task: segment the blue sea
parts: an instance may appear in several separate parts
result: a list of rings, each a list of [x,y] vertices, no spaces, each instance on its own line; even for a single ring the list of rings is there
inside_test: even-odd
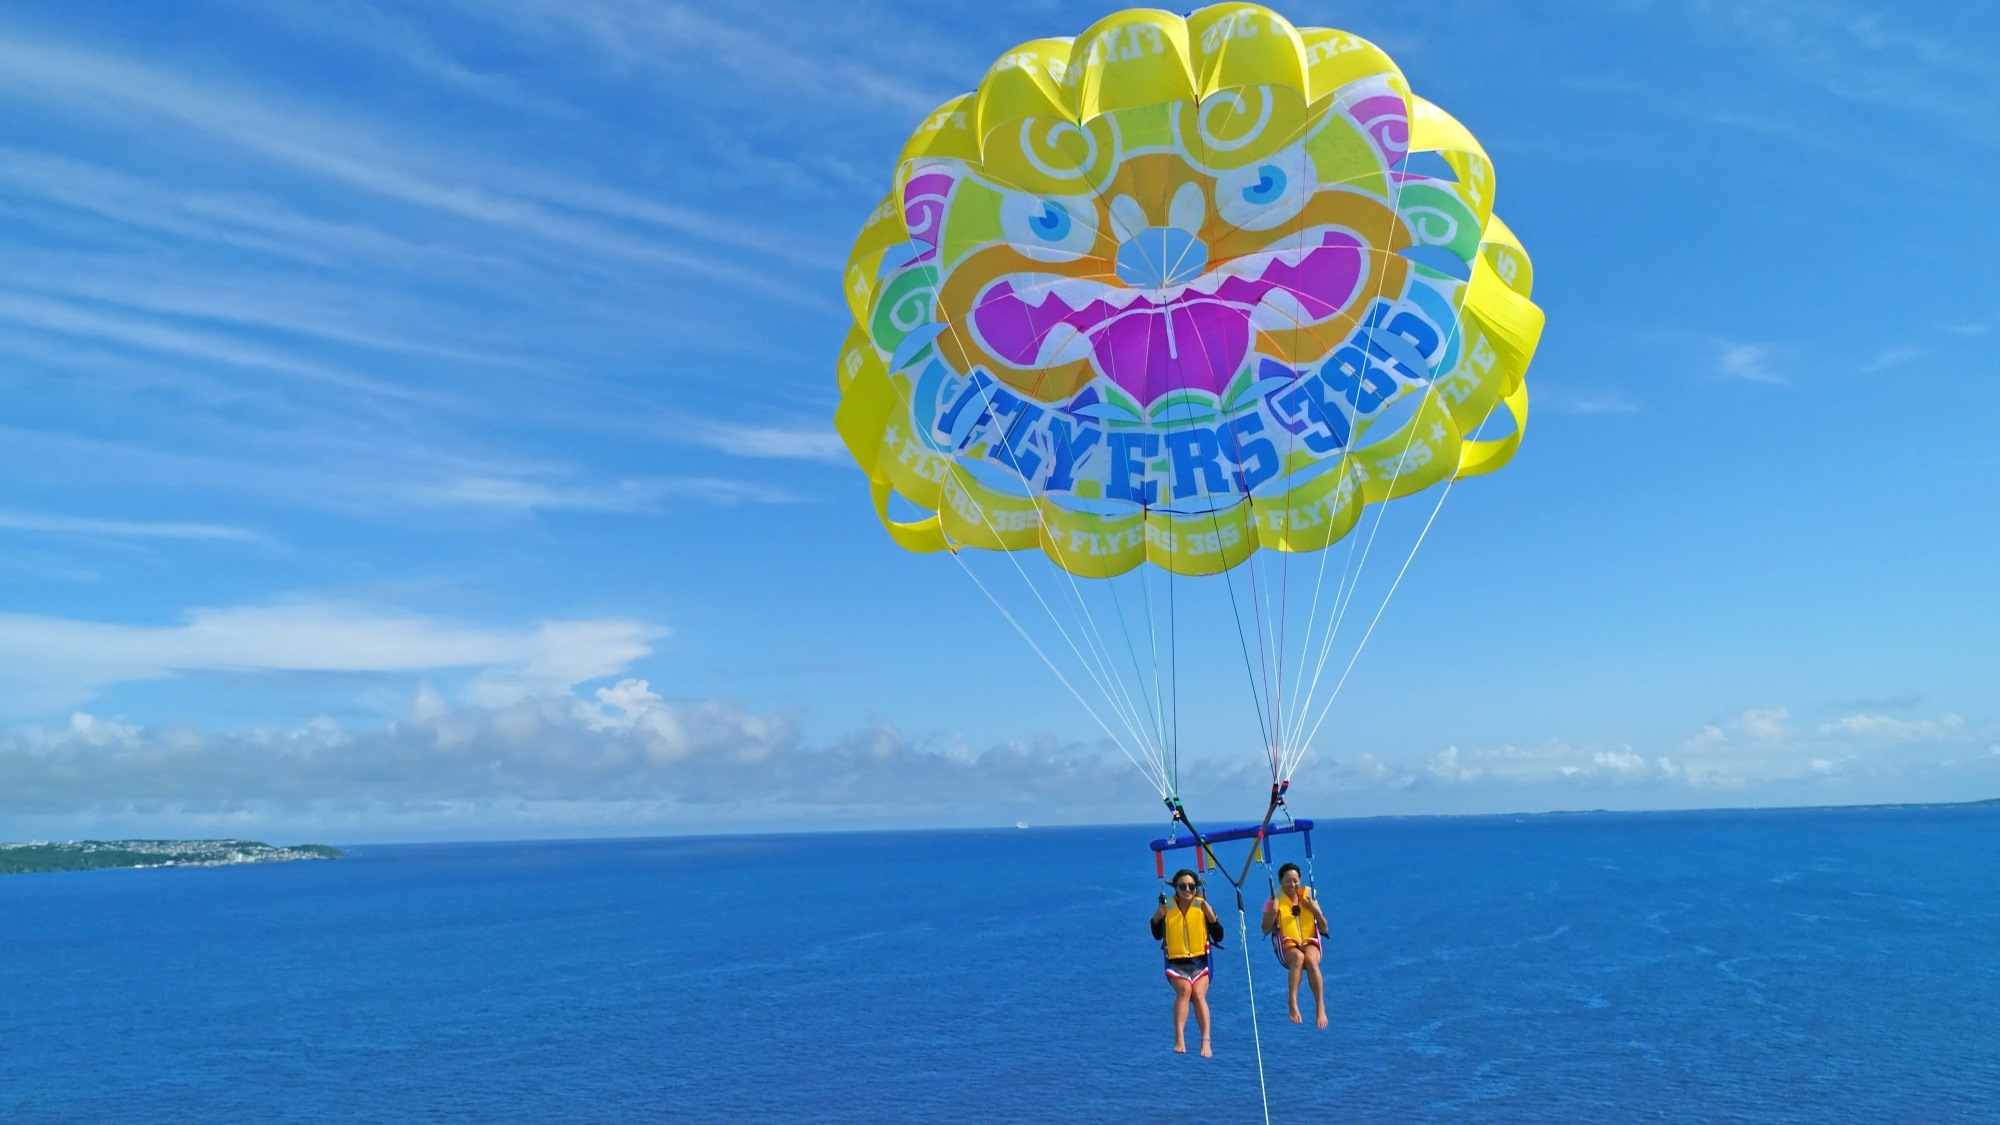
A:
[[[1332,1026],[1324,1032],[1285,1021],[1282,975],[1266,944],[1239,945],[1231,895],[1211,891],[1232,930],[1213,984],[1215,1059],[1170,1054],[1169,989],[1145,925],[1158,891],[1144,827],[357,847],[341,862],[0,877],[0,1120],[36,1122],[532,1121],[1263,1121],[1250,1001],[1254,997],[1274,1120],[1490,1122],[2000,1122],[2000,807],[1961,807],[1321,821],[1313,871],[1335,927],[1326,958]]]

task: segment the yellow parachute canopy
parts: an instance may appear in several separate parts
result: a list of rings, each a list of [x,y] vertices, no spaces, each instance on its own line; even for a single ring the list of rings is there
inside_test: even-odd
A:
[[[1524,375],[1543,327],[1526,250],[1492,211],[1495,177],[1489,158],[1461,123],[1412,93],[1396,64],[1372,43],[1338,30],[1297,27],[1260,5],[1230,3],[1179,16],[1146,8],[1115,12],[1072,39],[1035,39],[1000,56],[974,91],[951,100],[920,124],[901,153],[891,191],[865,223],[848,262],[845,291],[855,319],[838,364],[838,431],[871,482],[876,510],[897,542],[910,550],[1037,548],[1071,574],[1110,578],[1148,561],[1179,574],[1219,574],[1262,548],[1313,552],[1348,534],[1365,506],[1504,465],[1518,446],[1528,410]],[[1497,411],[1499,437],[1474,437]]]

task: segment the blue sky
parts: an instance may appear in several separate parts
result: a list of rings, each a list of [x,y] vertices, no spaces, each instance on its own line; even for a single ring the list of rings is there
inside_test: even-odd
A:
[[[88,8],[29,0],[0,18],[0,837],[237,833],[340,841],[1152,818],[1153,794],[953,565],[891,548],[831,430],[843,256],[913,124],[1019,40],[1078,31],[1116,5],[676,4],[621,0],[206,2]],[[1532,251],[1549,328],[1530,376],[1535,413],[1515,464],[1455,489],[1295,784],[1299,810],[1320,815],[1944,800],[2000,796],[2000,597],[1995,596],[2000,221],[1989,202],[2000,149],[2000,18],[1985,5],[1661,2],[1282,6],[1295,23],[1345,27],[1389,49],[1421,92],[1469,125],[1497,162],[1499,210]],[[1255,811],[1259,759],[1240,684],[1184,700],[1191,793],[1219,812]]]

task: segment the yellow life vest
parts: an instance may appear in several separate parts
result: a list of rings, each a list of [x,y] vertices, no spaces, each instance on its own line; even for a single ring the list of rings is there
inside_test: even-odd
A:
[[[1166,907],[1166,914],[1163,920],[1165,956],[1170,959],[1203,957],[1209,952],[1208,926],[1202,899],[1196,898],[1185,911],[1170,901]]]
[[[1301,886],[1298,899],[1292,900],[1280,892],[1276,899],[1277,934],[1288,942],[1304,946],[1319,935],[1318,918],[1311,906],[1312,894],[1310,888]],[[1298,913],[1293,912],[1295,906]]]

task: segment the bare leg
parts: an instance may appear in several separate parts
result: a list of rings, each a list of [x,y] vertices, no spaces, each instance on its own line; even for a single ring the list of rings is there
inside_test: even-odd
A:
[[[1288,989],[1289,1019],[1295,1023],[1303,1023],[1298,1001],[1298,995],[1302,972],[1303,958],[1301,950],[1296,946],[1287,944],[1282,952],[1288,972]]]
[[[1322,1030],[1328,1026],[1328,1018],[1324,998],[1323,980],[1320,965],[1322,950],[1317,946],[1308,946],[1303,951],[1304,971],[1309,981],[1316,1008],[1316,1026]],[[1293,996],[1295,1019],[1297,1014],[1296,999],[1296,988],[1298,971],[1294,969],[1293,984]]]
[[[1169,981],[1176,993],[1173,1008],[1174,1042],[1173,1050],[1178,1053],[1186,1053],[1184,1033],[1189,1012],[1192,989],[1190,983],[1182,978],[1169,975]],[[1204,1046],[1206,1043],[1207,1013],[1205,1003],[1201,1007],[1201,1025],[1204,1030]]]
[[[1201,1035],[1200,1055],[1205,1058],[1212,1057],[1210,1038],[1210,1011],[1205,998],[1212,976],[1203,974],[1190,988],[1194,1013]]]

